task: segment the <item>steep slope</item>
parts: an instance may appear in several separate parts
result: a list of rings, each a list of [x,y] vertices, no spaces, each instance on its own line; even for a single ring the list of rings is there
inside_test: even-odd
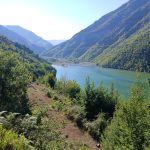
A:
[[[109,47],[110,47],[115,44],[115,45],[119,43],[124,41],[124,40],[129,38],[131,36],[136,33],[144,27],[144,25],[148,24],[150,21],[150,1],[146,0],[141,1],[139,0],[131,0],[131,1],[120,8],[114,13],[115,17],[111,20],[116,22],[115,23],[114,26],[111,21],[109,21],[112,26],[111,25],[109,33],[104,39],[100,39],[96,44],[89,48],[87,52],[84,54],[83,58],[86,60],[90,60],[98,56],[99,55]]]
[[[31,43],[39,47],[41,47],[47,50],[51,48],[52,46],[53,45],[49,42],[38,36],[34,33],[33,32],[28,30],[16,25],[8,25],[5,27],[12,31],[16,33],[21,36],[22,36]]]
[[[88,133],[84,132],[83,132],[72,122],[66,117],[62,111],[56,111],[52,106],[55,100],[52,99],[47,96],[47,91],[48,93],[49,89],[43,85],[35,84],[37,83],[32,83],[30,87],[28,89],[28,96],[32,107],[40,108],[41,111],[43,108],[47,108],[47,115],[48,119],[53,121],[53,125],[56,122],[55,126],[51,127],[50,133],[53,129],[54,127],[55,132],[57,132],[56,127],[58,124],[59,128],[58,128],[60,136],[68,137],[64,139],[67,143],[72,143],[72,150],[79,150],[81,145],[83,145],[90,148],[90,150],[101,150],[96,146],[97,142],[96,141],[92,139],[92,138]],[[65,149],[62,147],[61,147],[61,150]],[[69,150],[67,147],[65,150]]]
[[[29,44],[28,41],[26,39],[14,32],[1,25],[0,26],[0,35],[4,35],[5,36],[11,40],[15,42],[19,42],[18,43],[26,45],[28,48]]]
[[[150,71],[150,23],[148,24],[138,32],[134,34],[129,38],[118,44],[110,47],[104,51],[101,55],[98,56],[95,60],[96,63],[101,65],[104,67],[114,68],[119,69],[134,70],[139,69],[142,71]]]
[[[45,52],[47,52],[48,47],[47,50],[44,46],[43,48],[42,45],[38,44],[40,45],[36,44],[37,43],[35,39],[35,43],[33,43],[29,40],[29,38],[24,37],[23,33],[22,36],[20,33],[20,35],[17,33],[9,29],[4,26],[0,25],[0,35],[6,36],[7,38],[14,42],[20,43],[20,44],[24,45],[29,48],[35,53],[40,55]],[[50,46],[49,49],[51,46],[51,44],[48,45]]]
[[[49,63],[45,60],[41,58],[40,58],[35,54],[28,48],[23,45],[21,45],[17,43],[15,43],[9,40],[5,37],[4,36],[0,36],[0,52],[4,52],[8,53],[7,52],[18,55],[22,58],[22,62],[26,64],[28,68],[28,69],[33,75],[33,79],[35,79],[40,76],[44,75],[48,72],[50,72],[54,73],[54,75],[56,74],[56,70],[52,67],[50,63]]]
[[[104,16],[94,23],[85,29],[75,35],[69,40],[59,45],[52,48],[48,54],[50,57],[69,58],[78,58],[84,61],[92,61],[96,59],[96,63],[97,61],[99,65],[101,61],[101,59],[100,55],[108,52],[108,48],[114,47],[118,45],[120,43],[129,38],[133,35],[137,33],[144,28],[144,26],[150,22],[150,1],[148,0],[130,0],[130,1],[123,5],[121,7],[114,11]]]

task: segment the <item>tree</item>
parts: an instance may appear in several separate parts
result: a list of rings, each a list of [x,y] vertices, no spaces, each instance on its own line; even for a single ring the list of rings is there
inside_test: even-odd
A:
[[[85,110],[87,114],[87,118],[90,120],[91,120],[95,119],[97,115],[101,112],[102,112],[106,113],[109,117],[113,117],[112,116],[115,110],[115,106],[116,106],[118,100],[118,96],[115,94],[113,86],[110,92],[103,87],[102,86],[96,87],[95,87],[94,83],[91,83],[89,79],[89,77],[86,81],[85,92],[85,98],[84,103],[85,101]]]
[[[50,87],[54,89],[56,81],[56,77],[55,76],[52,72],[48,72],[43,78],[43,80],[45,84],[50,86]]]
[[[66,87],[66,91],[69,95],[69,97],[73,99],[73,98],[77,98],[77,96],[80,92],[81,88],[80,90],[80,86],[76,81],[72,80],[74,81],[69,80],[67,83]]]
[[[117,109],[113,118],[110,124],[106,130],[104,135],[102,144],[104,149],[105,150],[132,150],[145,150],[146,148],[150,148],[150,102],[145,100],[144,97],[143,90],[141,85],[138,85],[132,89],[131,95],[128,101],[118,104]]]
[[[27,88],[27,86],[31,78],[31,77],[27,69],[25,64],[24,64],[22,59],[15,53],[9,52],[5,52],[1,50],[0,53],[0,111],[5,110],[14,112],[29,113],[28,99],[26,94]]]

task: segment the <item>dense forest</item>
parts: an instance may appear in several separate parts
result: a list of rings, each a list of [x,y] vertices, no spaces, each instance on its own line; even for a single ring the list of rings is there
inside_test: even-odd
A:
[[[150,48],[150,41],[149,43],[150,35],[150,24],[148,24],[141,30],[137,33],[130,37],[129,39],[125,40],[119,44],[115,45],[114,45],[110,48],[106,49],[107,53],[102,53],[101,56],[97,57],[95,61],[96,63],[101,65],[104,67],[114,68],[130,70],[135,70],[140,69],[140,71],[150,71]]]
[[[5,150],[30,150],[34,149],[41,150],[47,150],[51,149],[56,150],[87,150],[92,149],[89,144],[76,143],[76,141],[71,142],[67,140],[69,135],[62,136],[61,130],[65,128],[67,120],[70,120],[84,132],[88,133],[96,142],[96,149],[113,150],[150,150],[150,108],[149,89],[145,97],[145,86],[137,78],[137,82],[132,89],[129,99],[126,101],[119,96],[113,85],[108,90],[101,85],[97,87],[88,77],[86,80],[86,84],[83,90],[75,81],[67,80],[63,77],[60,81],[56,79],[56,70],[46,61],[33,54],[31,50],[20,44],[9,41],[6,37],[0,36],[0,149]],[[43,95],[43,99],[39,98]],[[149,87],[149,82],[146,83]]]

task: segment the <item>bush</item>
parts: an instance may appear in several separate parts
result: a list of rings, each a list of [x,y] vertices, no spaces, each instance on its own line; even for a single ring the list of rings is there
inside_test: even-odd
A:
[[[0,125],[0,149],[5,150],[34,150],[34,148],[30,146],[28,141],[26,140],[24,136],[18,137],[18,135],[11,130],[8,130],[8,131],[5,129]]]
[[[50,98],[52,98],[52,95],[50,89],[47,93],[47,96]]]
[[[65,94],[66,92],[67,83],[67,79],[64,77],[63,77],[59,80],[57,80],[55,88],[56,90]]]
[[[74,99],[78,97],[77,96],[80,92],[80,85],[76,83],[78,82],[69,80],[67,83],[66,90],[67,94],[68,92],[69,97],[73,99],[74,97]]]
[[[101,113],[96,117],[98,118],[91,122],[87,122],[86,125],[85,123],[86,129],[93,138],[98,141],[101,140],[101,136],[103,133],[107,125],[107,123],[106,116],[102,113]]]
[[[65,78],[62,79],[57,81],[56,88],[56,90],[58,90],[63,93],[67,95],[72,99],[76,99],[78,94],[80,93],[81,89],[80,90],[80,85],[75,81],[70,80],[66,80]]]
[[[66,98],[62,97],[61,99],[54,101],[53,100],[52,106],[53,108],[59,110],[57,111],[62,111],[67,112],[69,108],[70,109],[72,106],[72,101],[68,98],[64,97]]]
[[[42,77],[43,83],[49,86],[54,89],[56,81],[56,78],[54,74],[50,72],[47,73],[47,74]]]
[[[85,93],[85,100],[84,98],[85,106],[85,112],[87,113],[87,117],[90,121],[91,120],[95,119],[97,115],[101,112],[107,113],[106,114],[110,117],[112,117],[115,110],[115,107],[118,101],[118,97],[115,93],[113,87],[110,91],[110,92],[101,86],[96,88],[93,82],[92,84],[89,79],[86,80]]]
[[[17,113],[9,113],[5,115],[5,122],[6,120],[9,124],[9,128],[13,129],[14,132],[10,132],[10,137],[13,137],[6,143],[6,149],[5,148],[3,149],[1,148],[1,144],[0,147],[0,149],[5,150],[29,150],[31,149],[28,149],[29,144],[28,143],[32,144],[37,150],[50,150],[48,149],[57,150],[63,150],[68,149],[68,150],[72,149],[72,144],[67,143],[60,135],[60,130],[57,130],[64,127],[64,123],[60,123],[56,122],[55,118],[49,116],[47,119],[47,117],[46,111],[47,113],[47,108],[45,109],[44,107],[44,110],[38,110],[38,111],[35,116],[28,115],[28,114],[24,116]],[[23,148],[19,146],[18,145],[19,148],[17,149],[18,141],[16,140],[20,140],[22,137],[24,138],[27,145],[28,146],[26,146],[25,144]],[[4,135],[0,128],[0,144],[3,143],[4,142],[8,140],[7,139],[4,141],[3,141]],[[7,147],[11,144],[14,144],[13,138],[15,141],[15,146],[17,147]],[[20,136],[21,134],[25,135],[25,137],[29,140],[29,143],[24,137],[24,136]],[[0,119],[0,123],[1,125],[1,121]],[[15,133],[16,137],[14,135]],[[2,137],[1,135],[2,133]]]
[[[70,108],[69,109],[67,113],[67,117],[71,120],[75,121],[78,126],[78,127],[83,128],[86,121],[86,115],[83,108],[79,106],[75,105]]]
[[[80,150],[91,150],[85,146],[83,146],[78,149]]]

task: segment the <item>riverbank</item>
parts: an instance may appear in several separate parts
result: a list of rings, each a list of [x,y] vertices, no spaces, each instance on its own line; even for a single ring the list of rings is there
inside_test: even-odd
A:
[[[56,74],[57,79],[62,79],[60,78],[64,77],[69,80],[75,80],[83,89],[85,86],[85,82],[87,77],[91,77],[89,78],[94,82],[96,86],[100,86],[98,85],[102,84],[107,88],[111,88],[109,87],[113,84],[115,88],[125,100],[126,99],[128,98],[130,93],[129,90],[134,85],[137,80],[137,76],[138,76],[137,72],[122,70],[115,69],[103,68],[99,67],[94,64],[88,63],[68,64],[68,63],[64,65],[60,63],[56,63],[52,65],[57,71],[57,76]],[[147,87],[148,85],[148,79],[150,76],[149,74],[142,73],[140,74],[141,78],[141,80]]]

